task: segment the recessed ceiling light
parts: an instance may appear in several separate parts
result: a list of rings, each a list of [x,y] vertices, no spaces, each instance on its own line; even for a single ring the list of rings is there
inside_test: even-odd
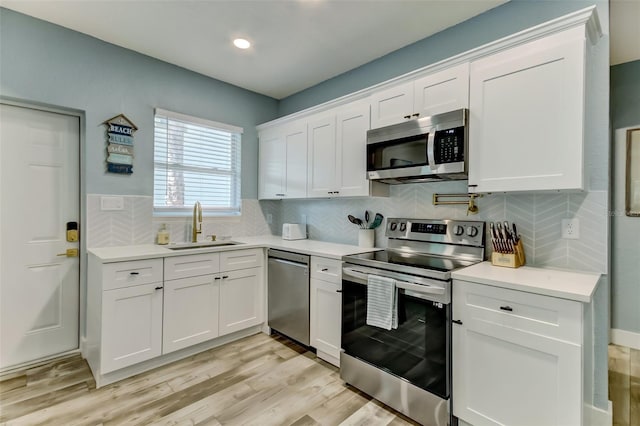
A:
[[[247,40],[242,38],[238,38],[233,40],[233,44],[238,48],[242,49],[246,49],[250,47],[251,45],[251,43]]]

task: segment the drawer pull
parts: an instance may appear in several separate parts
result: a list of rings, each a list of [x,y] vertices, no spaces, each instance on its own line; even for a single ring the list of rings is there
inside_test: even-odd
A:
[[[161,286],[157,286],[159,287],[155,287],[155,290],[160,290],[164,288]]]
[[[130,272],[130,275],[139,275],[139,272]]]
[[[222,278],[220,277],[214,277],[214,280],[219,280]]]
[[[328,270],[328,268],[323,268],[322,267],[321,272],[327,272]]]
[[[338,293],[342,293],[342,291],[343,290],[339,289],[335,291]]]
[[[509,306],[500,306],[500,309],[506,311],[511,312],[514,310]]]
[[[222,276],[223,279],[225,279],[229,278],[229,276]]]
[[[464,323],[460,320],[452,320],[452,324],[453,323],[461,325]]]

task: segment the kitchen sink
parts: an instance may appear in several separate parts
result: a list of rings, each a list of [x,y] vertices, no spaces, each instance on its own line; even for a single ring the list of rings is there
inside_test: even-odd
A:
[[[193,243],[176,243],[170,244],[166,247],[171,250],[184,250],[189,249],[208,248],[228,246],[238,245],[243,243],[232,241],[223,240],[221,241],[197,242]]]

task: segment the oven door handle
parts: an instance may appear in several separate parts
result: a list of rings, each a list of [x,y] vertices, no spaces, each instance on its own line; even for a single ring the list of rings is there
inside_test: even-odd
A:
[[[412,283],[405,281],[400,280],[396,280],[396,287],[402,289],[407,290],[418,293],[428,294],[441,295],[445,294],[445,288],[418,284]],[[362,279],[366,282],[368,279],[369,274],[364,273],[356,270],[352,268],[343,268],[343,272],[347,275]]]

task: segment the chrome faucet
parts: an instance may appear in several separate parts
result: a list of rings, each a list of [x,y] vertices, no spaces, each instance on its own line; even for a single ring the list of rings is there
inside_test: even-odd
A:
[[[194,205],[193,211],[192,236],[192,241],[193,243],[197,242],[197,237],[202,231],[202,208],[200,202],[196,201]]]

